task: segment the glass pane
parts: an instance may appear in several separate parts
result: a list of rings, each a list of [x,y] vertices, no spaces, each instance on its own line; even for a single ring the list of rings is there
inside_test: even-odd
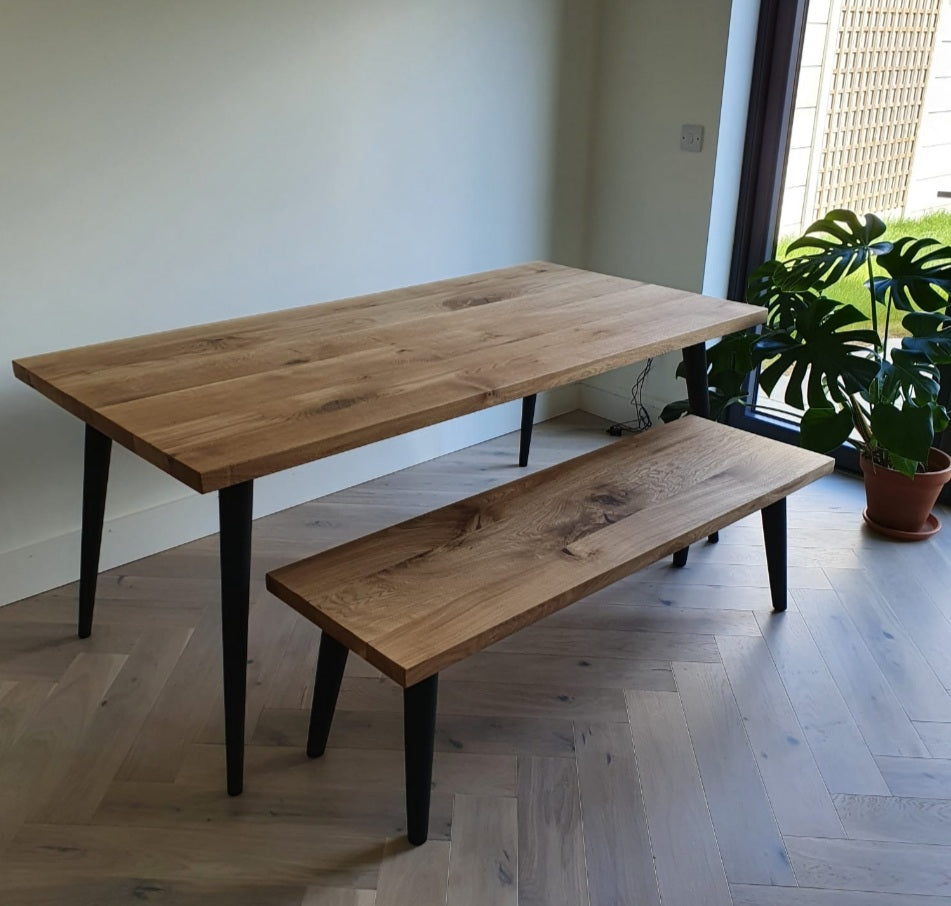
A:
[[[951,245],[951,196],[951,141],[951,10],[940,0],[810,0],[780,209],[778,255],[782,257],[789,242],[832,209],[844,207],[861,214],[876,213],[890,226],[886,239],[904,235],[933,236]],[[784,383],[780,383],[769,398],[759,392],[754,411],[798,422],[798,414],[783,403]],[[867,312],[871,304],[861,276],[857,275],[834,292]],[[888,331],[893,338],[901,337],[902,328],[896,321]]]

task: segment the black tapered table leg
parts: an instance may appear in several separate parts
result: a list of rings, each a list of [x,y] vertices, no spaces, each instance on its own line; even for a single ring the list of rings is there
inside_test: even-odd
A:
[[[438,673],[404,689],[404,740],[407,820],[407,835],[410,843],[416,846],[426,842],[428,835],[437,696]]]
[[[685,378],[687,386],[689,409],[692,414],[706,418],[710,418],[706,350],[705,344],[701,342],[684,348],[682,354],[685,370]]]
[[[705,344],[701,342],[684,348],[682,351],[688,395],[689,410],[693,414],[706,418],[710,418],[706,350]],[[673,566],[680,568],[686,565],[690,547],[686,547],[674,553]],[[707,537],[710,543],[718,543],[719,537],[716,532]]]
[[[318,657],[307,744],[307,755],[313,759],[322,756],[325,750],[349,650],[325,632],[322,632]]]
[[[83,639],[90,636],[92,628],[104,516],[112,443],[111,439],[88,424],[85,431],[80,576],[78,622],[78,636]]]
[[[527,466],[529,457],[537,395],[533,394],[523,398],[520,434],[519,467]]]
[[[787,522],[786,499],[782,498],[774,503],[763,508],[761,512],[772,604],[775,611],[784,611],[787,606]]]
[[[249,481],[219,490],[220,550],[223,661],[223,675],[227,776],[228,795],[238,796],[243,790],[243,776],[250,572],[253,482]]]

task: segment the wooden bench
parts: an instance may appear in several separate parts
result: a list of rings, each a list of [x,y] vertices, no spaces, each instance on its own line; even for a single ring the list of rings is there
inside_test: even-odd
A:
[[[438,672],[553,612],[757,510],[761,509],[773,608],[782,611],[786,605],[786,495],[833,470],[830,458],[691,416],[657,428],[268,573],[267,588],[323,629],[306,752],[313,758],[324,752],[348,651],[356,652],[404,688],[404,728],[408,838],[415,845],[427,840]]]

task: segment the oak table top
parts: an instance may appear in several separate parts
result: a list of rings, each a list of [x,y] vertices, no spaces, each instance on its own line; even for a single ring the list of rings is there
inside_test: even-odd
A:
[[[544,262],[526,264],[438,282],[34,356],[13,361],[16,376],[94,428],[204,494],[355,447],[546,390],[763,322],[764,309]]]

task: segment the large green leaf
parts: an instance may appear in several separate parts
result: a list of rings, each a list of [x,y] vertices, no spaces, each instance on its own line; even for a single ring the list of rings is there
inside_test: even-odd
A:
[[[882,255],[892,250],[892,243],[875,241],[885,233],[886,226],[875,214],[866,214],[863,222],[851,211],[839,209],[830,212],[823,218],[813,223],[802,236],[788,247],[788,253],[806,250],[806,254],[798,255],[789,264],[790,279],[799,290],[808,287],[820,291],[863,266],[870,255]]]
[[[945,407],[936,401],[932,401],[928,405],[932,413],[932,420],[934,433],[937,434],[944,431],[949,426],[949,415]]]
[[[911,311],[917,308],[927,312],[942,311],[948,307],[951,290],[951,248],[941,245],[936,239],[915,239],[910,236],[896,240],[891,251],[879,255],[877,262],[887,273],[888,277],[875,277],[872,282],[876,300],[885,303],[890,302],[896,309]]]
[[[883,361],[876,382],[880,388],[877,399],[894,402],[900,397],[913,399],[920,404],[936,398],[938,393],[940,376],[937,367],[924,355],[917,351],[897,348],[891,350],[891,361]]]
[[[726,336],[707,350],[710,384],[719,388],[738,387],[747,374],[754,369],[753,347],[758,338],[757,334],[751,331],[743,331]]]
[[[706,357],[708,369],[708,383],[713,386],[718,384],[717,378],[723,375],[746,374],[754,368],[752,349],[759,336],[752,331],[740,331],[725,336],[706,349]],[[686,363],[681,359],[676,368],[676,377],[686,378]]]
[[[933,411],[931,406],[916,406],[906,402],[902,408],[883,402],[872,407],[870,422],[873,434],[877,442],[891,453],[921,463],[926,462],[934,438]]]
[[[768,325],[782,328],[789,326],[797,313],[811,304],[819,294],[811,290],[808,284],[794,278],[790,271],[790,261],[770,260],[759,266],[751,276],[747,284],[746,301],[750,304],[766,307],[768,311]]]
[[[864,392],[880,371],[876,357],[877,335],[869,329],[848,329],[851,325],[864,322],[865,315],[854,307],[820,297],[808,308],[796,314],[792,330],[770,332],[761,337],[754,346],[754,358],[761,363],[773,359],[760,373],[759,382],[771,394],[781,376],[791,370],[785,396],[787,404],[805,410],[801,385],[805,382],[810,407],[833,408],[833,402],[844,404],[846,394]]]
[[[820,453],[826,453],[835,449],[849,439],[853,426],[852,412],[847,408],[837,409],[825,407],[812,407],[805,412],[800,423],[800,441],[802,446]]]
[[[951,329],[951,316],[940,312],[929,312],[913,311],[903,316],[902,325],[912,337],[923,337],[935,335],[941,331]]]
[[[896,454],[892,453],[887,455],[887,462],[888,466],[912,479],[917,472],[919,464],[917,460],[899,456]]]
[[[744,385],[747,377],[754,368],[752,349],[758,337],[753,331],[740,331],[723,337],[706,350],[710,416],[713,420],[718,420],[726,408],[735,403],[746,402],[748,390]],[[688,400],[679,400],[666,405],[660,416],[662,421],[667,422],[675,420],[690,411]],[[686,378],[686,364],[681,360],[676,369],[676,376]]]
[[[903,326],[911,335],[902,339],[901,348],[904,352],[916,355],[936,365],[951,364],[951,317],[941,312],[917,312],[913,311],[905,315],[902,322]]]
[[[662,422],[667,423],[675,421],[690,412],[689,401],[685,399],[675,401],[671,402],[664,406],[659,416]]]

